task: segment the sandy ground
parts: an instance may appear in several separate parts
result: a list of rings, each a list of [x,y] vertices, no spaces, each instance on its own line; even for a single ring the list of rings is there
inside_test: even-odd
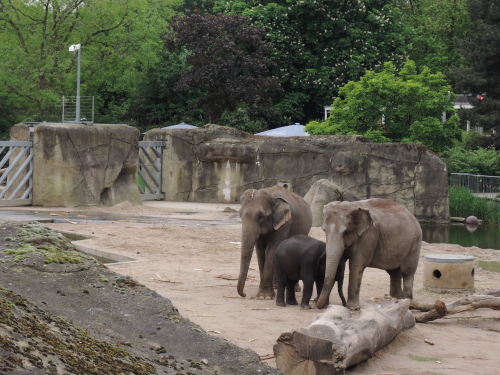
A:
[[[48,224],[53,229],[91,235],[96,238],[78,241],[83,246],[134,258],[138,261],[108,265],[111,270],[132,277],[171,300],[183,315],[213,334],[223,337],[244,348],[250,348],[265,358],[273,354],[273,346],[281,333],[290,329],[308,326],[320,311],[316,310],[302,310],[297,306],[277,307],[273,300],[257,300],[249,298],[257,292],[259,278],[256,257],[253,257],[246,288],[247,298],[239,297],[236,291],[236,280],[239,270],[241,226],[237,212],[238,205],[155,202],[145,202],[142,207],[125,203],[103,210],[117,219],[114,223],[101,223],[94,220],[97,209],[75,210],[67,212],[62,209],[23,208],[25,212],[37,212],[34,216],[51,211],[53,217],[63,217],[62,223]],[[380,374],[500,374],[500,311],[481,308],[417,326],[400,334],[394,341],[368,361],[349,370],[349,374],[369,375]],[[482,260],[500,260],[500,252],[445,244],[424,244],[415,283],[415,300],[432,302],[437,298],[449,303],[464,296],[460,293],[442,294],[430,293],[423,286],[423,264],[425,255],[447,253],[472,255]],[[361,302],[375,297],[383,298],[389,290],[389,277],[384,270],[366,269],[361,290]],[[500,287],[500,274],[477,268],[475,272],[475,293]],[[324,234],[320,228],[312,228],[310,235],[324,241]],[[332,303],[341,304],[337,294],[332,292]],[[347,271],[343,291],[347,295]],[[264,360],[273,367],[276,363],[271,359]],[[432,341],[434,345],[426,344],[425,339]]]

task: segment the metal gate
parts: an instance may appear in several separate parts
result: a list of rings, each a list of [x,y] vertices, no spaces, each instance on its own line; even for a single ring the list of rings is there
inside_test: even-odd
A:
[[[9,206],[32,205],[33,181],[33,141],[0,141],[0,206]]]
[[[162,169],[163,151],[168,145],[168,141],[139,141],[139,188],[142,200],[160,200],[164,199],[164,194],[161,190],[162,186]]]

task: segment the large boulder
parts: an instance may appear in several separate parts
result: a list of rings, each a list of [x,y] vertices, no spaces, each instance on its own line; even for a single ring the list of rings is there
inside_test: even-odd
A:
[[[323,223],[323,207],[327,204],[334,201],[359,201],[361,198],[339,185],[326,179],[322,179],[315,182],[311,187],[304,197],[304,200],[308,203],[311,208],[313,221],[312,226],[315,227],[320,227]]]
[[[34,145],[33,205],[74,207],[81,206],[110,206],[125,201],[141,204],[137,180],[139,130],[126,125],[82,124],[58,124],[40,123],[34,127],[33,139]],[[20,124],[14,126],[11,132],[11,140],[26,140],[29,136],[28,125]]]
[[[334,181],[363,199],[380,197],[392,199],[408,208],[420,221],[449,222],[447,166],[437,155],[421,144],[405,143],[373,143],[361,136],[339,136],[281,137],[257,136],[222,126],[208,125],[197,129],[155,129],[146,133],[145,141],[167,141],[169,146],[163,155],[163,168],[162,189],[167,200],[223,203],[237,203],[242,193],[249,188],[259,189],[279,185],[284,185],[303,197],[315,182],[321,179]]]

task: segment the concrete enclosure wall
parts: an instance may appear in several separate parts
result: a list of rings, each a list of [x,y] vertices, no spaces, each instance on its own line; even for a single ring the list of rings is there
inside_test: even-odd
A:
[[[35,126],[33,135],[34,149],[33,205],[74,207],[83,206],[110,206],[127,200],[133,203],[141,204],[137,182],[139,129],[124,125],[113,125],[95,124],[91,125],[69,124],[49,124],[43,123]],[[29,140],[29,125],[19,123],[11,129],[11,140]]]
[[[302,197],[318,179],[328,179],[348,189],[361,198],[390,198],[405,206],[421,221],[449,222],[447,169],[445,163],[425,146],[419,144],[373,143],[361,136],[321,136],[282,138],[251,135],[234,129],[215,125],[208,125],[199,129],[155,129],[146,133],[145,141],[168,141],[169,146],[163,156],[163,190],[167,200],[178,201],[236,203],[243,192],[250,188],[261,189],[279,184],[286,185]]]
[[[420,221],[449,222],[447,169],[443,161],[423,145],[390,143],[384,144],[373,143],[361,136],[322,136],[285,138],[256,136],[230,128],[214,125],[209,125],[198,129],[155,129],[146,133],[145,141],[167,141],[169,146],[163,153],[162,189],[168,201],[182,201],[224,203],[238,203],[242,193],[249,188],[257,189],[284,184],[303,198],[316,181],[326,179],[340,185],[361,198],[390,198],[407,207]],[[42,123],[34,128],[34,154],[33,205],[70,207],[103,205],[110,206],[127,200],[133,203],[141,204],[137,180],[139,133],[138,129],[125,125],[104,125],[50,124]],[[14,125],[11,131],[11,140],[29,140],[29,124]]]

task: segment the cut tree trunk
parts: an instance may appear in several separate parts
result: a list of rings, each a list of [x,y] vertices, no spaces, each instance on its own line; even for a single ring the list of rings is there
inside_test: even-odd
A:
[[[408,309],[411,301],[407,299],[400,300],[394,299],[369,301],[361,308],[359,319],[352,319],[350,311],[342,306],[335,305],[331,306],[323,313],[318,315],[313,323],[305,328],[301,328],[282,333],[274,346],[277,367],[286,375],[329,375],[344,374],[346,369],[364,361],[373,356],[375,352],[383,347],[396,337],[401,330],[415,326],[415,321],[413,315]]]
[[[427,304],[419,303],[416,301],[412,301],[410,307],[415,310],[425,311],[423,313],[415,316],[416,322],[423,323],[441,318],[448,315],[451,315],[470,310],[474,310],[480,308],[488,308],[496,310],[500,310],[500,298],[493,295],[475,295],[463,298],[454,302],[447,304],[437,299],[433,304]]]

